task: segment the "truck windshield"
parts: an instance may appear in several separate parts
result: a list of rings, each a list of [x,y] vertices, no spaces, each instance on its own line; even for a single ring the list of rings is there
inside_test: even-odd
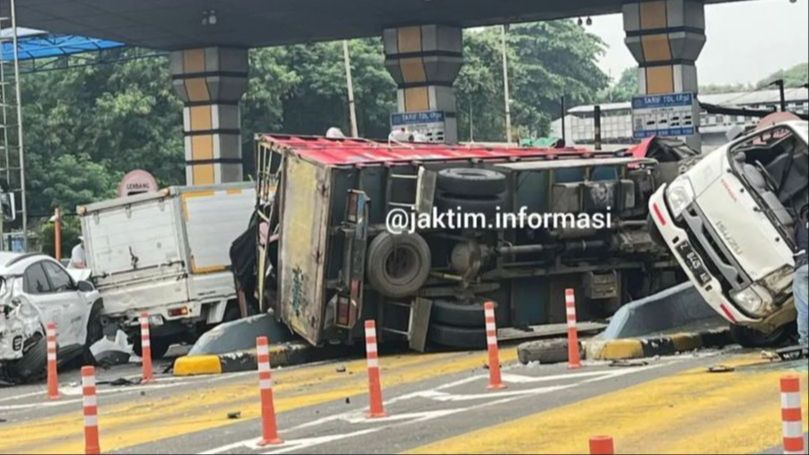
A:
[[[809,153],[805,140],[788,126],[779,126],[765,130],[737,144],[729,150],[731,162],[735,172],[748,186],[764,211],[781,232],[783,236],[791,241],[791,234],[797,215],[802,207],[807,204],[809,197],[806,190],[809,185]]]

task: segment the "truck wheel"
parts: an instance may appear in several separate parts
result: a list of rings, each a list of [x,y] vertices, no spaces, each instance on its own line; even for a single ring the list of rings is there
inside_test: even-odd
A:
[[[23,357],[15,361],[9,365],[9,371],[12,376],[24,382],[34,381],[42,378],[46,375],[47,352],[47,342],[45,337],[41,333],[37,333],[23,343]]]
[[[384,231],[372,240],[368,249],[368,260],[367,275],[369,282],[375,290],[388,297],[397,298],[413,295],[423,286],[428,277],[431,264],[431,253],[427,243],[419,234],[401,234],[395,235]]]
[[[768,334],[759,331],[748,327],[737,325],[730,325],[730,333],[733,340],[740,345],[747,348],[757,348],[778,346],[784,343],[790,336],[794,330],[794,324],[787,324],[778,328],[774,331]]]
[[[160,338],[151,338],[150,340],[151,354],[152,360],[157,360],[164,357],[173,342],[172,338],[162,337]],[[133,344],[133,352],[140,357],[142,356],[142,350],[139,334],[138,336]]]
[[[464,349],[482,349],[486,347],[486,336],[484,327],[478,328],[457,327],[443,324],[431,324],[428,333],[428,338],[432,343],[446,347]]]
[[[103,328],[101,321],[101,304],[95,304],[92,309],[88,321],[86,339],[82,355],[83,365],[96,365],[96,360],[90,349],[93,344],[102,339],[104,335]]]
[[[448,212],[450,209],[457,213],[458,209],[464,213],[469,213],[482,214],[487,217],[493,217],[497,212],[497,207],[500,207],[501,212],[507,210],[505,192],[494,196],[483,196],[471,197],[459,196],[447,193],[438,193],[435,198],[435,206],[442,212]]]
[[[446,324],[454,326],[463,327],[476,328],[485,327],[484,308],[484,299],[475,299],[470,302],[466,303],[450,300],[434,300],[432,307],[431,321],[441,324]]]
[[[453,194],[472,196],[491,196],[504,192],[506,188],[506,179],[503,173],[487,169],[473,168],[450,168],[439,171],[437,178],[437,185],[438,189]]]

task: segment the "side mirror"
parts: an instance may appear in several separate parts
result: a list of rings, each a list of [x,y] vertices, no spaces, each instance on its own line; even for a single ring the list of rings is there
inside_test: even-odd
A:
[[[91,282],[82,280],[77,283],[77,287],[80,292],[91,292],[95,290],[94,286]]]

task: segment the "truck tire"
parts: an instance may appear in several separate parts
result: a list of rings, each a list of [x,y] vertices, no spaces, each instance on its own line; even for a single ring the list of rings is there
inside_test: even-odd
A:
[[[172,344],[173,344],[173,339],[169,337],[159,337],[157,338],[153,337],[150,339],[151,355],[152,360],[157,360],[163,358]],[[140,337],[138,336],[133,344],[133,352],[140,357],[142,356],[142,351]]]
[[[482,214],[488,218],[494,217],[497,212],[497,207],[500,207],[500,212],[507,211],[505,193],[498,194],[494,196],[463,197],[448,193],[438,193],[435,198],[435,205],[440,211],[445,213],[451,210],[457,213],[459,210],[464,213],[469,213]],[[492,220],[487,221],[492,223]]]
[[[405,233],[396,235],[388,232],[383,232],[374,238],[369,245],[368,252],[367,277],[373,289],[385,296],[393,298],[399,298],[415,294],[425,283],[429,275],[431,264],[431,252],[427,243],[419,234],[409,234]]]
[[[560,363],[568,360],[568,340],[564,338],[537,340],[520,344],[517,349],[518,357],[519,361],[523,364],[527,364],[530,362],[538,362],[542,364]]]
[[[789,323],[782,326],[768,334],[759,331],[751,328],[734,324],[730,325],[730,335],[735,342],[744,347],[749,348],[775,347],[782,345],[791,336],[794,331],[794,323]]]
[[[473,168],[450,168],[439,171],[437,178],[437,188],[451,194],[473,196],[491,196],[504,192],[506,188],[506,179],[503,173],[487,169]]]
[[[23,382],[29,382],[41,379],[45,376],[46,372],[47,356],[47,341],[45,336],[41,333],[37,333],[24,342],[23,351],[23,357],[15,361],[9,365],[9,372],[14,378]]]
[[[104,335],[103,328],[101,321],[101,315],[102,307],[100,303],[95,303],[89,316],[87,330],[86,339],[82,354],[82,359],[83,365],[96,365],[96,360],[90,349],[93,344],[102,339]]]
[[[457,327],[448,325],[434,323],[430,325],[428,333],[428,340],[434,344],[450,348],[467,349],[482,349],[486,347],[486,336],[484,327],[478,328]]]
[[[439,324],[445,324],[460,327],[476,328],[485,327],[484,308],[484,299],[475,299],[467,303],[460,302],[453,300],[434,300],[432,306],[431,320]]]

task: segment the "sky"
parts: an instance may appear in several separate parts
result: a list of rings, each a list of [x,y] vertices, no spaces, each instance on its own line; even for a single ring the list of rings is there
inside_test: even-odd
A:
[[[754,83],[774,72],[809,60],[809,0],[797,0],[794,4],[788,0],[756,0],[705,6],[706,35],[707,41],[696,63],[700,85],[715,84]],[[636,65],[634,59],[624,44],[624,34],[621,14],[593,17],[593,24],[587,28],[589,32],[601,37],[608,47],[600,63],[603,71],[617,79],[625,68]]]

